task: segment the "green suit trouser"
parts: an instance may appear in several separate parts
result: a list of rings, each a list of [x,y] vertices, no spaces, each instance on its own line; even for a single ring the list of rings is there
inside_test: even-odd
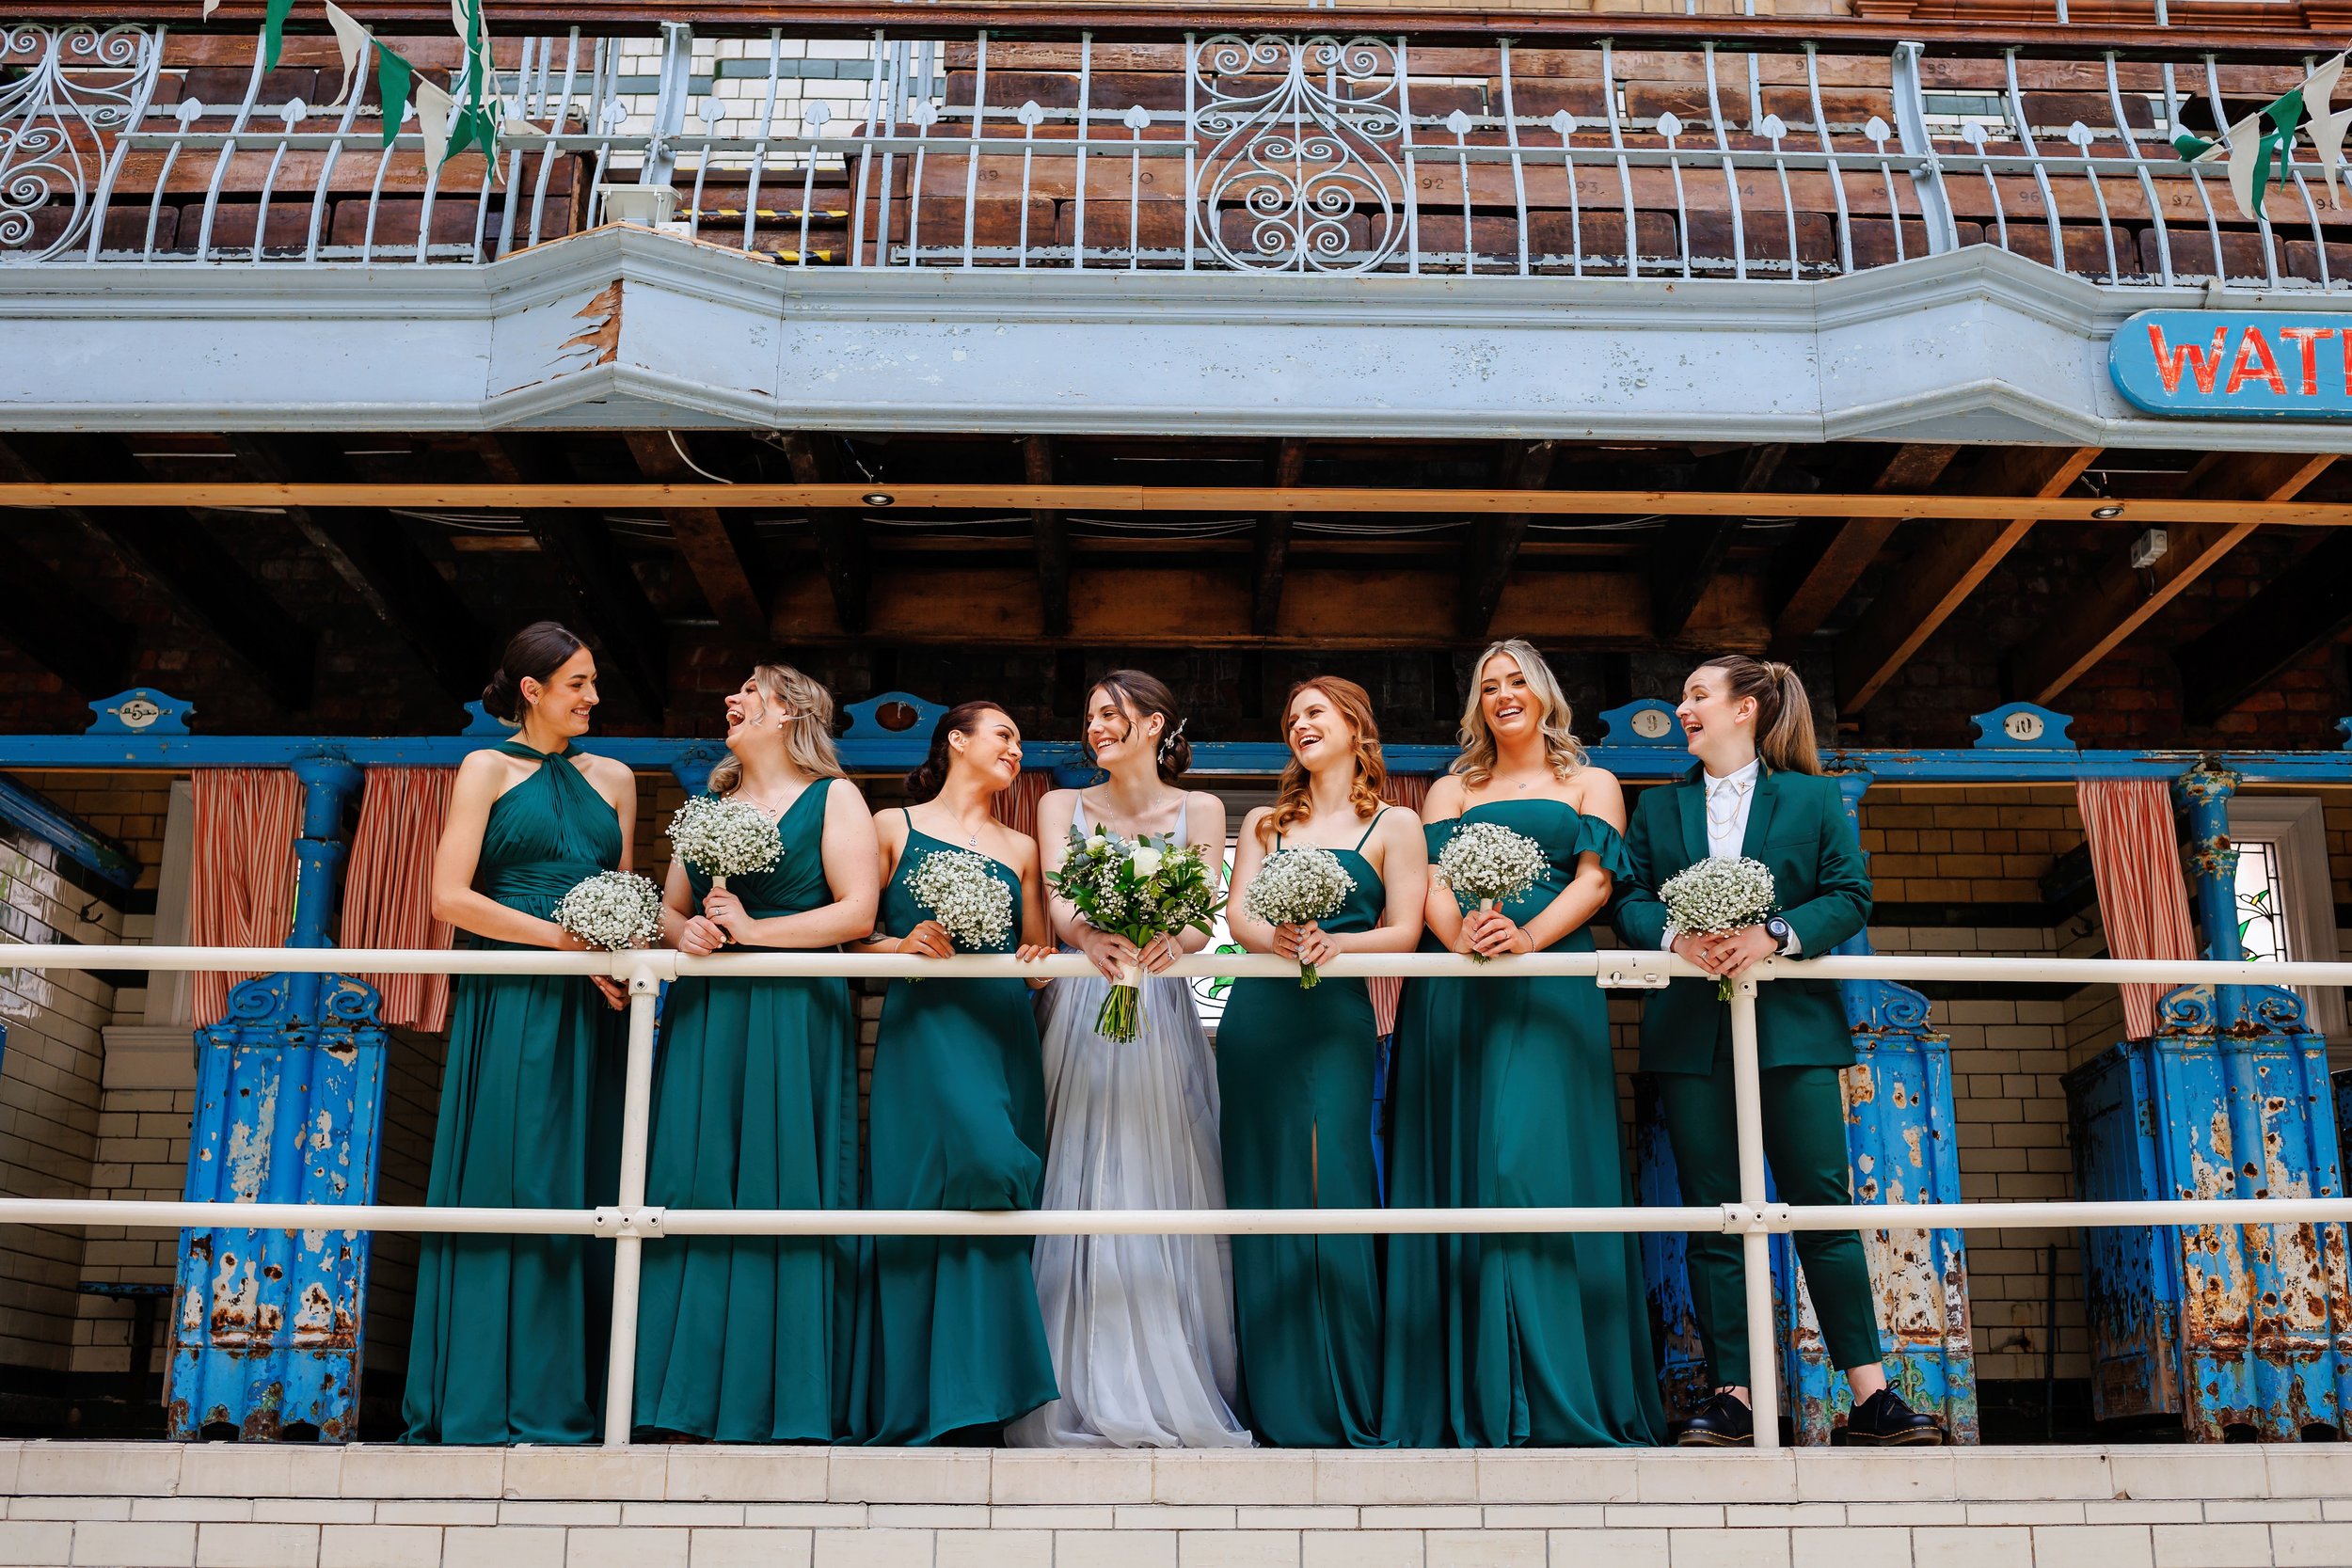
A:
[[[1779,1201],[1793,1205],[1843,1205],[1851,1202],[1843,1101],[1838,1070],[1826,1066],[1766,1069],[1760,1072],[1762,1141]],[[1738,1141],[1732,1070],[1727,1052],[1720,1051],[1708,1075],[1658,1073],[1655,1077],[1676,1161],[1682,1202],[1692,1207],[1739,1202]],[[1797,1231],[1794,1244],[1832,1363],[1840,1370],[1880,1363],[1882,1345],[1866,1255],[1858,1232]],[[1701,1339],[1717,1386],[1749,1386],[1751,1379],[1740,1236],[1708,1231],[1688,1236],[1688,1272]]]

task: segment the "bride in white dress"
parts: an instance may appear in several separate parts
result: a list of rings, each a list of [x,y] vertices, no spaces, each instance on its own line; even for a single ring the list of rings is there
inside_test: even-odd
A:
[[[1199,932],[1156,941],[1139,954],[1126,940],[1087,926],[1065,900],[1053,901],[1055,934],[1093,961],[1102,977],[1054,979],[1040,1001],[1049,1143],[1041,1209],[1215,1209],[1223,1207],[1216,1068],[1186,981],[1155,972],[1206,942]],[[1034,1271],[1061,1397],[1007,1427],[1006,1441],[1021,1447],[1248,1447],[1254,1438],[1233,1412],[1236,1362],[1229,1243],[1219,1236],[1041,1236],[1035,1243]],[[1112,671],[1089,693],[1085,740],[1107,780],[1086,790],[1054,790],[1038,806],[1039,839],[1048,871],[1062,864],[1069,828],[1104,829],[1123,835],[1174,833],[1177,842],[1201,844],[1220,868],[1226,827],[1221,800],[1176,785],[1189,755],[1168,688],[1149,674]],[[1123,1046],[1103,1039],[1093,1026],[1110,982],[1131,961],[1146,968],[1140,1037]]]

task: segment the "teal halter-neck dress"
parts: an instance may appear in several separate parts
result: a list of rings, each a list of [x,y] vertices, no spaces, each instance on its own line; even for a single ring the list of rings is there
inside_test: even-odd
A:
[[[1226,1198],[1232,1208],[1372,1208],[1380,1205],[1374,1138],[1377,1034],[1367,981],[1324,976],[1311,990],[1287,978],[1240,978],[1232,986],[1216,1038]],[[1241,1393],[1246,1419],[1270,1444],[1294,1447],[1388,1447],[1380,1429],[1382,1309],[1375,1238],[1369,1235],[1235,1236],[1232,1242]],[[1383,881],[1361,852],[1369,829],[1355,848],[1331,850],[1356,884],[1322,928],[1336,934],[1375,927],[1387,903]]]
[[[647,1202],[686,1209],[851,1209],[857,1201],[856,1027],[847,981],[839,978],[688,978],[670,988],[653,1090]],[[740,1442],[830,1442],[853,1433],[850,1386],[858,1273],[856,1239],[693,1236],[648,1243],[644,1255],[634,1418],[638,1426]],[[792,915],[835,902],[823,870],[822,843],[830,779],[806,784],[775,825],[783,853],[771,870],[729,877],[728,888],[754,919]],[[709,878],[688,866],[697,906],[710,889]]]
[[[437,1206],[581,1210],[616,1201],[627,1024],[584,976],[467,976],[456,978],[426,1203]],[[404,1411],[407,1441],[460,1444],[580,1443],[596,1436],[609,1338],[612,1247],[587,1237],[429,1234],[422,1239]],[[571,752],[542,753],[516,740],[497,749],[537,765],[537,770],[497,799],[486,817],[474,886],[500,904],[546,919],[572,885],[618,865],[624,841],[614,809],[578,770]],[[474,947],[511,948],[513,944],[469,938]]]
[[[1636,1237],[1597,1234],[1398,1236],[1391,1241],[1383,1436],[1403,1447],[1654,1446],[1665,1433]],[[1400,1012],[1400,1070],[1391,1200],[1398,1207],[1618,1206],[1629,1202],[1605,998],[1590,978],[1500,974],[1416,984]],[[1498,822],[1540,843],[1547,869],[1534,888],[1502,907],[1517,922],[1532,920],[1567,885],[1586,851],[1622,880],[1631,863],[1617,831],[1560,800],[1538,799],[1477,803],[1459,820]],[[1585,953],[1595,946],[1589,925],[1567,934],[1550,950]],[[1443,842],[1438,824],[1431,827],[1433,861]]]
[[[890,982],[879,1024],[870,1087],[867,1192],[875,1209],[1026,1210],[1036,1208],[1047,1145],[1040,1036],[1025,981],[939,976]],[[919,1446],[968,1429],[999,1427],[1058,1397],[1032,1270],[1029,1236],[974,1237],[874,1237],[862,1343],[866,1442]],[[910,815],[906,843],[881,903],[880,930],[901,936],[930,916],[911,892],[911,880],[928,855],[960,849],[914,828]],[[1018,875],[990,857],[993,873],[1011,891],[1011,936],[989,952],[1014,952],[1024,912]]]

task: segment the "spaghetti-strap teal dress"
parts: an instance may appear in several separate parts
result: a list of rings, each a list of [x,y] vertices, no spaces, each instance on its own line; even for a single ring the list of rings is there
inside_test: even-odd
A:
[[[1027,986],[1021,980],[941,977],[891,981],[879,1025],[870,1088],[867,1189],[873,1209],[1025,1210],[1036,1208],[1046,1147],[1041,1053]],[[1058,1397],[1032,1270],[1031,1237],[875,1237],[865,1330],[866,1441],[884,1445],[921,1445],[955,1433],[1001,1426]],[[902,936],[930,916],[909,887],[927,856],[960,848],[914,829],[910,816],[906,845],[881,903],[880,929]],[[1012,952],[1022,925],[1022,889],[1016,873],[992,859],[994,873],[1011,890],[1013,936],[991,952]]]
[[[1288,977],[1239,979],[1232,986],[1216,1038],[1224,1174],[1229,1206],[1252,1209],[1374,1208],[1379,1205],[1373,1104],[1379,1041],[1367,981],[1324,976],[1311,990]],[[1382,1311],[1375,1237],[1360,1235],[1235,1236],[1232,1243],[1241,1394],[1247,1420],[1267,1443],[1291,1447],[1380,1447]],[[1354,849],[1331,850],[1356,883],[1338,911],[1319,924],[1333,934],[1375,927],[1387,902],[1383,881],[1361,852],[1371,828]]]
[[[857,1204],[856,1026],[847,982],[840,978],[691,978],[670,988],[654,1082],[647,1194],[653,1206],[691,1209],[849,1209]],[[740,1442],[832,1442],[853,1433],[850,1399],[858,1251],[855,1239],[695,1236],[648,1242],[644,1254],[634,1419],[641,1427]],[[769,871],[730,877],[727,887],[753,919],[792,915],[835,902],[823,870],[822,843],[830,779],[806,784],[775,826],[783,853]],[[689,866],[690,886],[699,906],[710,879]]]
[[[450,1032],[426,1199],[433,1206],[580,1210],[616,1202],[626,1022],[584,976],[467,975],[453,984]],[[429,1234],[422,1239],[404,1411],[407,1441],[477,1445],[585,1442],[596,1436],[609,1336],[612,1247],[589,1237]],[[578,770],[570,752],[546,753],[511,740],[498,750],[538,765],[536,771],[495,800],[485,822],[474,887],[499,903],[545,919],[572,885],[618,865],[624,840],[614,809]],[[475,947],[508,948],[513,944],[475,940]]]
[[[1384,1435],[1406,1447],[1656,1446],[1664,1433],[1639,1253],[1634,1236],[1595,1233],[1396,1238],[1388,1301]],[[1587,977],[1509,977],[1499,959],[1494,974],[1423,989],[1399,1093],[1394,1203],[1401,1207],[1622,1206],[1629,1200],[1604,993]],[[1531,921],[1567,885],[1586,851],[1621,880],[1632,871],[1618,832],[1558,800],[1538,799],[1477,803],[1461,820],[1498,822],[1540,843],[1547,869],[1534,888],[1502,907],[1515,921]],[[1550,951],[1592,951],[1587,926],[1565,935]]]

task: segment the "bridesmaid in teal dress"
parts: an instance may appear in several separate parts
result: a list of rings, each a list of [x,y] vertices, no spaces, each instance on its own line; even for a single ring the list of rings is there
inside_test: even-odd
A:
[[[940,977],[890,983],[879,1027],[869,1095],[868,1208],[1004,1211],[1036,1208],[1046,1147],[1041,1049],[1025,980]],[[1031,1267],[1031,1237],[875,1237],[864,1329],[865,1440],[879,1445],[997,1442],[1002,1426],[1058,1396]],[[1051,954],[1037,846],[993,816],[993,800],[1020,775],[1019,728],[999,706],[974,701],[950,709],[935,728],[929,759],[907,779],[908,796],[924,803],[875,818],[884,877],[877,939],[864,950],[950,958],[954,941],[912,893],[911,879],[931,853],[967,851],[980,854],[1011,894],[1014,935],[991,950],[1035,959]]]
[[[1638,1249],[1633,1236],[1595,1233],[1444,1237],[1391,1283],[1385,1436],[1406,1447],[1654,1446],[1664,1434]],[[1440,1044],[1422,1038],[1421,1091],[1447,1097],[1401,1113],[1396,1202],[1464,1207],[1621,1206],[1629,1200],[1604,996],[1587,977],[1509,977],[1502,968],[1430,996],[1420,1028],[1458,1028],[1450,1071]],[[1630,865],[1620,835],[1625,808],[1615,778],[1586,764],[1558,683],[1533,646],[1513,639],[1486,649],[1463,720],[1464,752],[1447,777],[1433,784],[1423,812],[1429,822],[1497,822],[1538,842],[1547,868],[1534,889],[1492,911],[1465,912],[1447,887],[1432,881],[1428,925],[1455,952],[1481,954],[1505,966],[1513,953],[1593,950],[1590,923]],[[1398,1291],[1434,1289],[1437,1300],[1398,1301]]]
[[[433,875],[433,914],[464,931],[474,947],[580,949],[549,917],[561,895],[589,876],[629,865],[636,787],[627,766],[572,750],[597,702],[594,659],[576,636],[544,621],[516,633],[483,699],[488,712],[520,722],[516,738],[468,756],[459,768]],[[621,990],[610,979],[519,975],[458,977],[453,989],[450,1033],[426,1200],[436,1206],[581,1210],[616,1201],[621,1095],[626,1049]],[[407,1441],[466,1444],[580,1443],[596,1436],[609,1333],[612,1248],[585,1237],[429,1234],[422,1240],[404,1412]]]
[[[684,978],[670,990],[653,1089],[647,1199],[656,1206],[691,1209],[853,1209],[858,1197],[855,1021],[847,982],[840,978]],[[641,1427],[730,1442],[830,1442],[854,1433],[851,1386],[858,1281],[856,1239],[698,1236],[649,1243],[644,1256],[634,1417]],[[678,859],[669,867],[665,938],[681,952],[700,957],[723,948],[823,951],[869,937],[879,897],[872,819],[859,790],[843,773],[830,733],[834,704],[824,687],[788,665],[764,664],[726,701],[728,757],[710,775],[710,793],[748,803],[773,821],[782,855],[769,871],[729,877],[723,889]]]
[[[1295,686],[1285,705],[1285,737],[1291,752],[1273,806],[1252,811],[1240,832],[1228,926],[1243,946],[1319,966],[1344,952],[1408,952],[1420,937],[1428,870],[1423,836],[1408,812],[1382,807],[1386,773],[1368,694],[1353,682],[1326,675]],[[1232,985],[1216,1039],[1227,1201],[1234,1208],[1377,1208],[1379,1197],[1373,1137],[1377,1035],[1366,980],[1331,976],[1306,990],[1297,979],[1243,978]],[[1373,1235],[1235,1236],[1232,1248],[1241,1382],[1247,1418],[1266,1442],[1295,1447],[1387,1447],[1380,1429],[1382,1339],[1378,1255]],[[1316,922],[1271,927],[1247,912],[1248,889],[1273,852],[1308,846],[1330,850],[1355,883],[1337,913]]]

